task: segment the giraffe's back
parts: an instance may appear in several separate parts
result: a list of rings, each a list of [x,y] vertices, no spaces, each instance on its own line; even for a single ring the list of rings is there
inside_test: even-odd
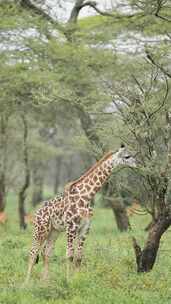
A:
[[[55,197],[55,198],[48,201],[45,201],[41,207],[36,211],[34,220],[35,234],[39,236],[40,239],[41,237],[42,239],[43,235],[46,235],[53,229],[62,231],[64,227],[63,218],[64,201],[62,196],[58,197]]]

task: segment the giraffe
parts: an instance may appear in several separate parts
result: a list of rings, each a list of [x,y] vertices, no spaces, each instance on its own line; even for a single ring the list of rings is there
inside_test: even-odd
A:
[[[26,279],[26,283],[28,282],[34,265],[38,261],[39,251],[42,255],[44,264],[44,272],[43,277],[45,280],[48,276],[49,257],[51,256],[54,244],[60,232],[66,231],[67,237],[67,257],[69,261],[73,262],[77,265],[81,265],[83,245],[90,227],[90,221],[93,214],[93,210],[90,204],[94,196],[101,188],[105,182],[112,173],[113,168],[121,165],[135,167],[135,159],[126,148],[123,144],[120,149],[115,153],[111,151],[106,154],[86,172],[81,177],[65,186],[63,194],[59,197],[56,197],[44,203],[44,205],[39,208],[35,215],[34,224],[32,249],[31,247],[28,269]],[[77,251],[74,257],[74,242],[77,237]]]

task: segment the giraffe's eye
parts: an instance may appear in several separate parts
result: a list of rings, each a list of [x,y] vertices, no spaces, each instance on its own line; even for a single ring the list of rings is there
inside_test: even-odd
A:
[[[70,189],[70,193],[73,194],[77,193],[77,189],[74,187]]]
[[[125,158],[126,159],[132,158],[131,157],[130,155],[126,155]]]

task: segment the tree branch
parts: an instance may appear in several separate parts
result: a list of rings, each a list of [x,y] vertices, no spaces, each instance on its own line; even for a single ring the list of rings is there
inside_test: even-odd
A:
[[[106,11],[104,11],[100,10],[97,6],[97,3],[94,1],[89,1],[85,2],[82,6],[82,8],[86,6],[90,6],[92,8],[98,13],[103,16],[113,17],[117,17],[115,15]]]
[[[169,87],[167,78],[165,75],[166,89],[165,94],[162,102],[158,108],[149,115],[150,120],[152,117],[153,116],[162,109],[165,104],[168,94],[169,90]]]
[[[63,32],[64,34],[64,28],[59,24],[57,20],[53,19],[48,13],[49,12],[44,11],[41,7],[36,5],[35,3],[30,0],[20,0],[20,5],[24,8],[30,9],[32,12],[38,15],[43,17],[44,18],[52,24],[57,26],[59,30]]]
[[[163,66],[157,63],[150,52],[149,51],[149,50],[144,51],[146,52],[147,59],[155,66],[160,69],[163,73],[164,74],[168,77],[171,78],[171,73],[164,68],[163,67]]]
[[[171,22],[171,19],[169,19],[166,17],[159,15],[161,8],[162,10],[163,2],[166,2],[162,0],[157,0],[157,8],[155,14],[156,17],[168,22]]]
[[[137,16],[141,17],[144,15],[142,14],[138,14],[122,15],[117,15],[112,13],[108,11],[104,11],[98,8],[97,6],[97,2],[95,1],[89,1],[81,0],[77,0],[71,12],[70,19],[69,17],[68,23],[77,23],[78,17],[80,12],[83,8],[88,6],[92,8],[99,14],[103,16],[105,16],[115,18],[115,20],[119,20],[125,18],[131,18]]]

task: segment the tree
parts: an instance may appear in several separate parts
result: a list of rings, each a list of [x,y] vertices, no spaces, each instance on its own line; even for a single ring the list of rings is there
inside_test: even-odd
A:
[[[5,114],[1,112],[0,122],[1,124],[1,133],[0,131],[1,136],[1,140],[0,149],[1,153],[0,164],[0,212],[3,212],[5,208],[6,200],[6,169],[7,161],[6,157],[7,157],[6,153],[7,145],[7,129],[8,119]]]
[[[163,21],[169,22],[171,21],[170,16],[168,10],[170,9],[169,2],[170,1],[164,0],[149,0],[151,1],[146,0],[140,1],[134,0],[130,0],[131,5],[136,8],[142,11],[144,14],[152,16],[150,15],[152,15],[156,17],[156,18],[160,18]]]
[[[25,207],[26,191],[27,191],[30,185],[30,173],[28,155],[28,127],[26,118],[24,114],[22,115],[23,127],[23,131],[24,129],[23,136],[23,149],[24,167],[24,173],[25,177],[24,178],[24,182],[22,187],[19,193],[19,203],[18,201],[19,206],[19,210],[20,228],[22,229],[26,229],[25,214],[26,216]]]
[[[169,110],[167,115],[162,114],[168,98],[168,90],[164,91],[169,83],[163,76],[169,77],[170,74],[166,65],[169,49],[166,41],[161,40],[158,44],[158,53],[147,42],[146,49],[146,60],[150,61],[152,65],[146,65],[138,53],[134,57],[127,54],[120,54],[112,52],[115,44],[114,38],[118,36],[124,30],[138,32],[143,30],[144,35],[167,34],[168,38],[168,21],[163,19],[167,19],[169,14],[165,9],[168,5],[167,1],[130,1],[131,5],[136,5],[140,10],[126,16],[115,11],[102,13],[93,1],[75,1],[72,12],[67,24],[62,25],[49,14],[48,10],[44,11],[39,2],[27,0],[28,1],[20,1],[21,6],[14,6],[16,10],[20,7],[19,15],[23,25],[28,17],[30,24],[36,28],[38,36],[22,40],[29,48],[24,53],[20,51],[16,54],[16,58],[29,61],[24,80],[26,85],[25,90],[27,96],[31,101],[31,105],[40,110],[44,108],[49,109],[55,113],[62,111],[70,121],[71,115],[74,122],[73,130],[78,142],[78,129],[81,140],[84,138],[84,147],[86,151],[96,157],[106,149],[117,146],[120,139],[128,143],[131,149],[139,153],[144,174],[138,174],[139,180],[144,181],[148,198],[156,205],[156,194],[154,199],[151,195],[151,189],[156,189],[159,180],[164,185],[164,181],[158,171],[156,177],[147,178],[147,171],[148,165],[153,170],[155,149],[153,149],[153,139],[156,139],[155,148],[159,144],[162,154],[162,158],[167,148],[163,144],[164,135],[156,126],[156,119],[159,110],[163,119],[158,121],[162,127],[166,125],[166,116],[169,117]],[[92,6],[102,16],[94,22],[89,21],[86,25],[78,20],[79,12],[87,5]],[[17,14],[13,16],[15,23]],[[59,36],[59,30],[63,37]],[[162,104],[158,98],[162,98]]]
[[[132,80],[125,79],[126,82],[130,81],[128,88],[118,92],[120,100],[116,100],[117,97],[116,86],[113,87],[113,101],[123,122],[122,136],[127,142],[129,138],[129,143],[132,149],[136,150],[140,164],[140,168],[137,172],[137,176],[141,176],[142,186],[146,192],[146,199],[144,203],[146,209],[151,215],[153,219],[153,225],[151,225],[147,241],[142,251],[134,237],[133,241],[136,257],[138,272],[145,272],[151,270],[154,264],[159,246],[161,236],[170,225],[171,221],[170,203],[167,199],[167,191],[169,183],[170,169],[170,149],[171,127],[170,120],[169,87],[170,83],[165,74],[163,76],[163,70],[152,66],[147,63],[143,68],[146,75],[146,82],[140,75],[140,64],[138,75],[132,74]],[[133,89],[130,91],[130,86]],[[126,129],[124,131],[124,125]]]

